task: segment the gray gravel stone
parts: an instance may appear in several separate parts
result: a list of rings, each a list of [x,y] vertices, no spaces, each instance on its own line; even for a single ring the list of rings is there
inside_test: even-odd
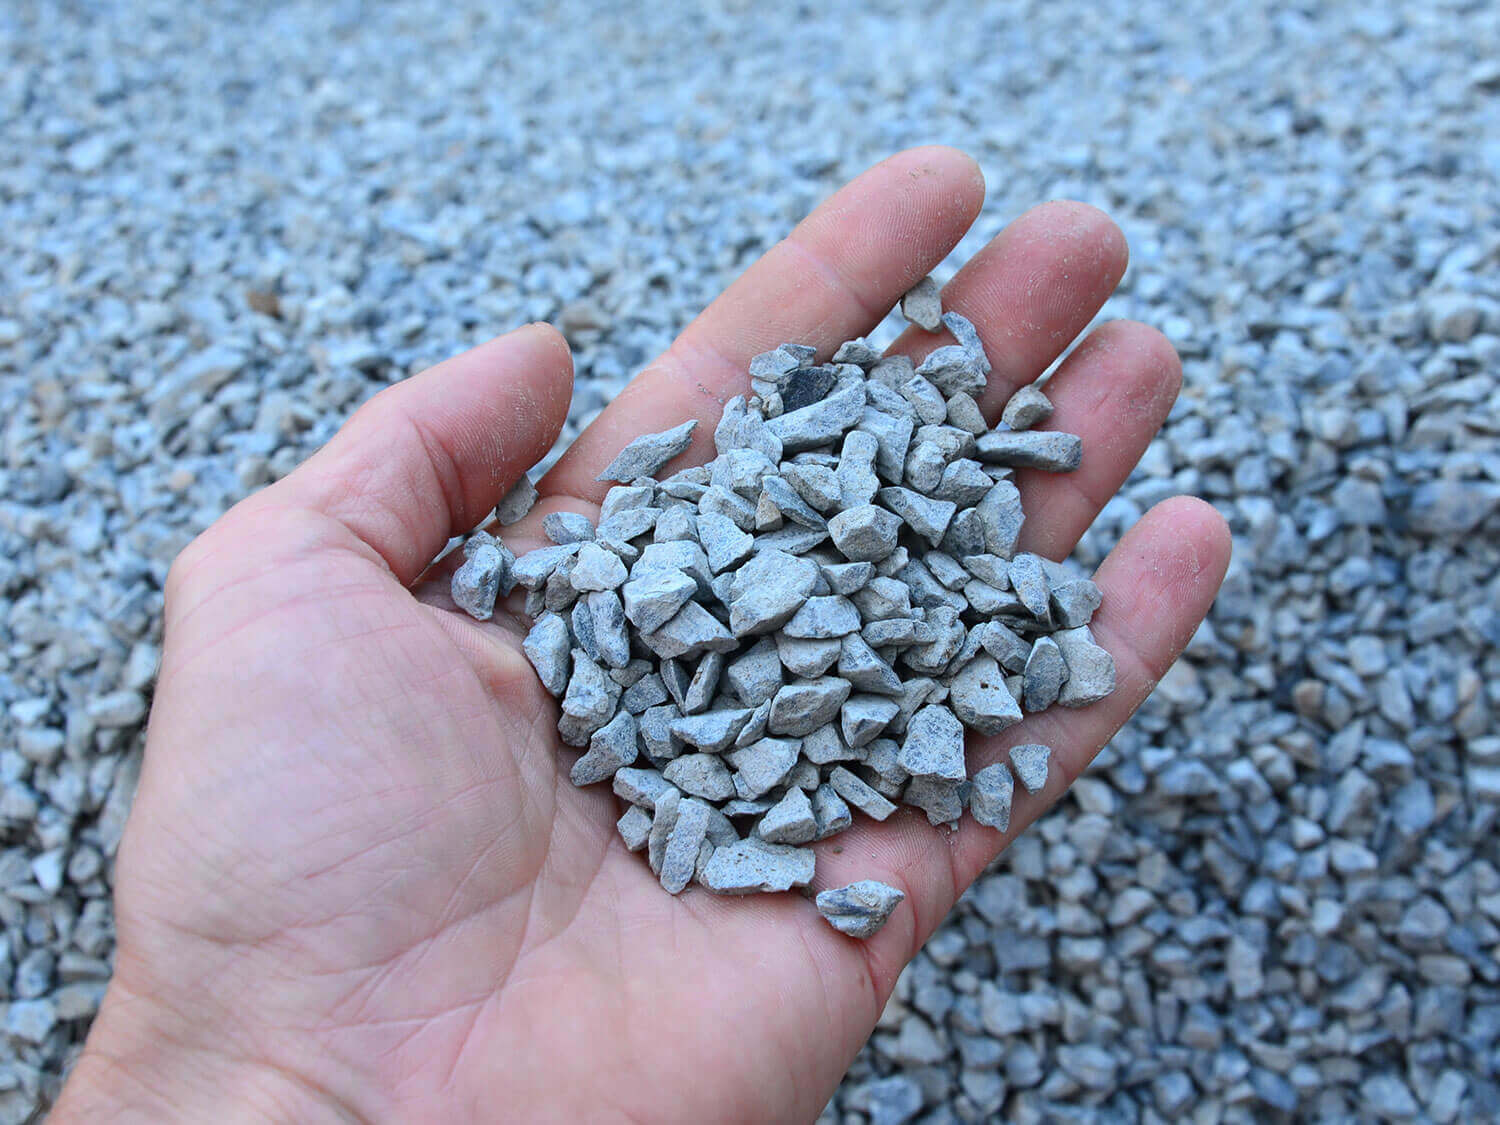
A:
[[[1023,700],[1026,711],[1031,712],[1044,710],[1055,702],[1068,677],[1068,670],[1059,647],[1052,638],[1043,636],[1035,641],[1025,664],[1023,680]]]
[[[600,481],[616,481],[628,483],[643,477],[655,476],[660,469],[690,446],[697,419],[690,419],[668,430],[639,436],[625,446],[596,479]]]
[[[878,561],[889,555],[897,546],[897,534],[902,522],[900,515],[871,504],[846,509],[828,522],[828,532],[839,551],[851,561]]]
[[[1028,430],[1050,418],[1054,409],[1052,403],[1042,391],[1032,384],[1026,384],[1019,388],[1007,402],[1002,414],[1002,422],[1013,431]]]
[[[816,905],[819,912],[833,928],[850,937],[868,939],[881,929],[905,896],[900,890],[875,880],[862,880],[843,887],[822,891],[816,897]]]
[[[626,711],[621,711],[590,737],[588,751],[574,763],[570,775],[573,784],[577,786],[591,785],[612,778],[619,769],[632,765],[637,756],[637,723],[635,717]]]
[[[942,311],[939,288],[934,279],[928,276],[919,281],[901,298],[900,307],[902,315],[910,322],[929,332],[937,332],[942,326]]]
[[[697,581],[680,570],[661,568],[635,573],[621,588],[624,612],[627,619],[643,632],[654,632],[674,617],[698,589]]]
[[[783,891],[806,885],[811,881],[814,871],[814,854],[810,849],[771,844],[752,838],[716,849],[699,879],[705,888],[717,894],[740,894]]]
[[[630,805],[617,821],[617,829],[628,850],[638,852],[646,847],[651,827],[651,815],[639,806]]]
[[[1102,699],[1113,691],[1115,686],[1115,663],[1108,651],[1094,642],[1091,631],[1086,627],[1058,631],[1052,636],[1061,653],[1069,674],[1058,695],[1058,703],[1071,707],[1084,706]]]
[[[766,812],[756,828],[759,837],[769,843],[795,845],[810,843],[818,836],[819,824],[808,796],[800,788],[791,788],[784,797]]]
[[[688,799],[680,803],[677,815],[668,835],[661,862],[660,881],[664,889],[674,895],[680,893],[692,879],[698,864],[699,852],[707,837],[710,808],[700,801]]]
[[[510,569],[515,557],[502,543],[485,534],[483,540],[477,536],[466,543],[464,548],[465,562],[454,572],[451,582],[451,595],[456,605],[477,620],[487,620],[492,616],[496,599],[511,588]]]
[[[1031,794],[1039,793],[1046,783],[1050,759],[1052,751],[1048,746],[1037,744],[1026,744],[1012,747],[1008,752],[1011,765],[1019,779]]]
[[[951,709],[940,705],[930,705],[917,710],[907,725],[905,738],[901,744],[899,763],[910,775],[961,781],[967,776],[964,761],[964,739],[963,728]]]
[[[528,477],[522,476],[507,492],[495,509],[495,517],[502,526],[508,526],[517,522],[529,513],[538,499],[538,492]]]
[[[1047,431],[1024,431],[1016,432],[996,431],[979,437],[977,445],[977,456],[982,461],[1007,467],[1039,469],[1056,472],[1067,472],[1078,468],[1082,459],[1082,441],[1077,435]]]
[[[1022,720],[1021,710],[1006,686],[1003,672],[993,657],[985,653],[968,661],[954,677],[950,685],[949,705],[962,724],[984,734],[993,735]]]
[[[806,735],[834,720],[851,691],[851,684],[836,677],[822,677],[814,680],[797,680],[782,686],[773,698],[769,722],[769,728],[773,734],[794,737]]]
[[[877,821],[883,821],[895,811],[895,805],[843,766],[835,766],[829,775],[829,783],[837,795],[854,808]]]
[[[542,520],[543,531],[550,541],[559,546],[578,544],[592,540],[595,536],[594,526],[588,518],[578,513],[560,511],[548,513]]]
[[[818,580],[818,567],[813,561],[781,551],[769,550],[755,556],[738,570],[731,590],[730,627],[736,637],[752,636],[771,631],[785,624],[801,607]]]
[[[796,763],[799,749],[799,743],[786,739],[764,738],[748,746],[729,752],[726,757],[735,770],[735,784],[738,796],[742,799],[753,799],[766,793],[782,782]]]
[[[574,589],[580,592],[614,590],[624,583],[627,575],[626,566],[619,556],[591,542],[585,542],[581,546],[569,576]]]
[[[978,771],[973,777],[969,797],[969,808],[974,818],[978,823],[995,829],[1003,833],[1008,830],[1013,799],[1014,785],[1010,771],[1005,764],[997,762]]]

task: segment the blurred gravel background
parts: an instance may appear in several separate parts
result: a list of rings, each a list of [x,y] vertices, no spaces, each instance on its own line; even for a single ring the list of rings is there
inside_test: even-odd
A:
[[[446,0],[419,4],[7,3],[0,21],[0,1122],[24,1122],[46,1106],[100,999],[112,955],[109,872],[135,779],[159,643],[162,581],[174,553],[237,498],[290,470],[380,386],[532,317],[560,323],[575,346],[579,376],[570,435],[712,295],[843,179],[899,147],[935,140],[962,145],[982,162],[991,188],[984,215],[940,278],[1031,202],[1070,195],[1111,210],[1129,235],[1134,261],[1107,313],[1162,327],[1184,354],[1187,387],[1163,435],[1080,549],[1092,564],[1149,503],[1179,491],[1204,494],[1232,521],[1237,557],[1212,617],[1145,709],[1056,810],[1008,852],[912,966],[825,1121],[1493,1120],[1500,1112],[1500,736],[1500,519],[1500,7],[1489,3],[1338,4],[801,4],[504,6]]]

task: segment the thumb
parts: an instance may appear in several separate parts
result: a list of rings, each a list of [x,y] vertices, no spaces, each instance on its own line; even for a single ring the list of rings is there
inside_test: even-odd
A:
[[[381,557],[402,584],[410,584],[451,537],[475,527],[521,475],[544,455],[558,437],[571,398],[572,360],[561,334],[546,324],[530,324],[488,342],[384,390],[359,409],[324,448],[263,495],[273,503],[314,509],[344,524]]]

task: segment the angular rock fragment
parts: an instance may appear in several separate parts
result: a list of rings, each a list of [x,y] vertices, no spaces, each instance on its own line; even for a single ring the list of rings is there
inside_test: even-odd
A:
[[[634,852],[642,850],[647,844],[652,821],[651,815],[639,806],[631,805],[617,821],[617,829],[628,850]]]
[[[729,518],[718,513],[706,512],[699,515],[699,537],[706,554],[711,571],[716,574],[738,565],[751,556],[754,543],[753,537],[744,531]]]
[[[511,569],[516,557],[498,540],[480,531],[464,545],[465,562],[454,572],[451,581],[451,595],[455,604],[477,620],[487,620],[492,616],[497,597],[507,594],[513,585]]]
[[[981,361],[984,353],[978,353],[978,359],[974,352],[960,345],[938,347],[932,352],[916,367],[916,374],[928,380],[946,396],[962,393],[972,396],[981,393],[986,385],[985,372]]]
[[[876,821],[884,821],[896,810],[895,805],[843,766],[835,766],[829,775],[829,783],[837,794],[850,805]]]
[[[1026,744],[1010,748],[1008,753],[1009,759],[1017,777],[1031,794],[1039,793],[1046,783],[1049,763],[1052,751],[1049,747],[1039,744]]]
[[[652,825],[647,844],[648,862],[654,874],[660,875],[671,833],[676,824],[683,799],[680,791],[670,787],[657,798],[653,813]]]
[[[801,366],[780,376],[777,381],[784,412],[795,411],[820,401],[825,398],[837,382],[836,370],[830,365]]]
[[[901,745],[899,764],[911,775],[962,781],[965,777],[963,728],[953,711],[943,705],[929,705],[916,711],[908,723],[905,738]]]
[[[968,800],[970,812],[978,823],[1002,832],[1008,831],[1013,798],[1014,784],[1011,773],[1004,763],[997,762],[978,771],[971,780],[971,787]]]
[[[1005,560],[1013,558],[1024,520],[1019,491],[1010,481],[997,481],[974,509],[982,529],[987,552]]]
[[[921,809],[932,825],[955,825],[963,813],[965,795],[968,785],[967,781],[931,776],[913,776],[902,793],[902,803]]]
[[[608,723],[592,735],[587,752],[574,763],[570,775],[573,784],[580,787],[594,784],[612,777],[619,769],[630,766],[637,758],[637,725],[634,716],[622,710]]]
[[[613,790],[615,795],[631,804],[646,808],[654,809],[656,801],[663,795],[674,788],[658,770],[627,767],[617,771],[613,778]]]
[[[1061,629],[1079,628],[1088,624],[1101,603],[1102,595],[1097,585],[1090,580],[1079,578],[1060,584],[1051,584],[1050,593],[1053,619]]]
[[[781,460],[783,450],[780,440],[771,433],[759,411],[749,409],[744,396],[735,396],[726,405],[714,433],[716,450],[721,454],[736,450],[751,450],[759,453],[773,464]]]
[[[695,715],[707,710],[715,698],[726,662],[724,654],[710,651],[702,657],[682,697],[678,702],[685,715]]]
[[[822,840],[848,829],[852,824],[852,814],[848,805],[828,783],[819,786],[812,794],[811,805],[815,817],[816,829],[815,840]]]
[[[1088,627],[1059,630],[1052,637],[1061,652],[1069,676],[1058,694],[1058,702],[1064,706],[1073,707],[1085,706],[1102,699],[1114,691],[1116,679],[1115,663],[1109,652],[1095,642]]]
[[[637,715],[664,702],[670,697],[659,673],[651,673],[638,680],[623,692],[620,706],[632,714]]]
[[[787,637],[806,639],[837,639],[857,632],[860,626],[860,613],[848,599],[838,595],[808,597],[801,607],[783,627],[783,632]]]
[[[1028,613],[1044,624],[1050,624],[1050,590],[1040,558],[1036,555],[1023,553],[1015,556],[1011,561],[1008,573],[1010,583],[1018,598]]]
[[[819,512],[826,512],[837,509],[841,502],[842,492],[835,467],[823,465],[789,463],[782,466],[781,475],[786,482],[807,505]],[[845,439],[847,445],[848,437],[859,431],[852,431]]]
[[[769,843],[795,845],[810,843],[817,837],[818,825],[809,797],[799,788],[791,788],[785,797],[764,814],[756,829],[758,836]]]
[[[726,757],[735,770],[735,783],[738,796],[744,799],[759,797],[781,783],[796,763],[799,747],[796,741],[773,738],[764,738],[744,748],[731,751]]]
[[[530,512],[539,495],[529,478],[522,475],[506,493],[495,509],[495,517],[502,526],[508,526],[517,522]]]
[[[1059,647],[1051,637],[1042,636],[1035,641],[1025,665],[1023,676],[1023,703],[1028,713],[1044,710],[1055,702],[1069,674]]]
[[[545,613],[536,619],[523,642],[523,652],[533,666],[546,691],[555,697],[561,696],[567,688],[569,668],[570,639],[567,621],[555,613]]]
[[[571,651],[572,673],[563,696],[561,708],[565,719],[575,720],[564,733],[571,745],[584,745],[594,731],[602,727],[613,717],[620,690],[582,649],[575,649]]]
[[[988,735],[998,733],[1021,720],[1022,713],[1005,684],[1004,674],[995,659],[987,653],[982,653],[969,661],[953,679],[950,685],[949,704],[960,721],[966,726]]]
[[[581,603],[587,607],[600,660],[612,669],[623,669],[630,661],[630,643],[626,620],[620,598],[612,589],[589,593],[585,602]]]
[[[942,321],[959,345],[974,358],[974,362],[979,366],[981,374],[986,375],[990,372],[991,366],[976,328],[966,317],[955,311],[946,311],[942,317]]]
[[[654,632],[673,618],[698,590],[698,582],[680,570],[661,568],[638,572],[627,581],[621,589],[625,617],[642,632]]]
[[[737,646],[735,638],[723,625],[698,603],[689,601],[664,625],[654,632],[642,635],[641,642],[662,658],[695,657],[707,651],[733,652]]]
[[[683,792],[693,796],[717,802],[729,800],[735,796],[736,790],[730,771],[717,755],[706,753],[684,754],[667,764],[662,773],[666,780]]]
[[[680,893],[692,879],[697,866],[699,851],[707,836],[711,808],[697,800],[687,799],[680,803],[676,819],[669,831],[661,862],[660,881],[664,889],[674,895]]]
[[[936,548],[956,510],[956,505],[949,501],[938,500],[927,497],[906,488],[888,487],[880,490],[877,497],[884,506],[901,517],[915,531]]]
[[[716,894],[744,894],[762,892],[777,892],[807,885],[813,877],[815,865],[814,853],[810,849],[771,844],[751,837],[728,846],[717,848],[702,873],[700,881],[705,888]]]
[[[849,682],[856,690],[884,695],[894,695],[899,694],[901,685],[899,677],[893,668],[881,658],[862,635],[855,633],[842,638],[837,668],[838,675]]]
[[[722,709],[684,716],[673,721],[669,728],[672,734],[683,742],[709,753],[720,753],[731,745],[739,731],[749,719],[751,712],[747,709]]]
[[[852,690],[849,682],[833,677],[822,677],[817,679],[795,681],[781,687],[773,698],[769,722],[771,734],[799,738],[832,721]]]
[[[816,905],[819,912],[834,929],[851,937],[865,939],[872,937],[886,922],[892,913],[904,898],[904,893],[886,884],[872,880],[863,880],[843,887],[824,891],[816,895]]]
[[[627,572],[625,565],[617,555],[592,542],[583,542],[569,576],[575,590],[581,592],[612,590],[617,588],[626,580]]]
[[[838,638],[828,639],[790,638],[784,631],[776,634],[776,647],[778,656],[786,671],[797,677],[814,678],[822,676],[839,657],[841,650],[841,642]]]
[[[936,332],[942,325],[942,312],[939,289],[934,279],[928,276],[915,284],[902,298],[900,304],[902,315],[910,322],[930,332]]]
[[[858,761],[862,756],[862,752],[847,745],[841,736],[836,725],[829,723],[803,737],[801,747],[804,758],[813,765],[821,766],[840,761]]]
[[[837,441],[845,431],[855,426],[860,420],[865,408],[865,396],[862,387],[856,386],[845,390],[836,390],[825,398],[803,407],[780,415],[767,423],[769,429],[782,443],[784,452],[790,453]]]
[[[883,696],[862,694],[849,696],[840,711],[840,731],[846,744],[853,749],[863,746],[877,737],[895,717],[900,707],[891,699]]]
[[[867,407],[862,413],[857,429],[875,438],[877,451],[874,464],[878,477],[895,485],[901,481],[906,457],[915,425],[913,417]]]
[[[543,517],[542,525],[544,534],[556,545],[563,546],[591,541],[595,536],[594,525],[583,515],[571,512],[558,511],[549,513]]]
[[[871,504],[864,504],[844,511],[828,522],[828,532],[838,550],[850,561],[877,561],[889,555],[896,546],[901,519],[897,514]]]
[[[810,560],[780,551],[768,550],[754,557],[740,568],[731,587],[730,627],[735,637],[754,636],[782,626],[799,610],[818,579],[818,566]]]
[[[742,704],[751,708],[770,701],[782,684],[782,666],[773,641],[768,638],[757,642],[742,654],[731,658],[725,673],[730,688]]]
[[[1028,430],[1050,418],[1053,412],[1053,405],[1044,393],[1035,386],[1027,383],[1018,389],[1008,401],[1002,413],[1002,422],[1013,431]]]
[[[832,593],[846,596],[854,593],[863,588],[874,576],[874,565],[867,561],[842,563],[824,563],[820,565],[821,572]]]
[[[654,476],[662,467],[689,447],[698,420],[691,419],[667,431],[639,436],[621,450],[596,480],[630,482],[642,477]]]
[[[1057,472],[1071,471],[1078,468],[1082,455],[1082,441],[1077,435],[1048,431],[995,431],[979,437],[976,450],[980,460],[1009,467],[1039,469]]]
[[[512,567],[512,576],[518,584],[530,590],[540,589],[563,563],[576,555],[579,548],[577,544],[539,548],[518,557]]]

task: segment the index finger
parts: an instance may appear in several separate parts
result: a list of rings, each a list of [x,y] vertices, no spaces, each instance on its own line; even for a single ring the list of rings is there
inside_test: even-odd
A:
[[[983,200],[983,178],[974,160],[956,149],[934,146],[904,151],[874,166],[833,195],[753,265],[683,331],[666,352],[636,376],[538,485],[540,493],[598,502],[610,486],[594,479],[628,441],[696,417],[701,422],[681,463],[708,460],[712,450],[712,430],[728,397],[747,391],[750,358],[785,342],[809,343],[824,352],[875,327],[906,290],[944,259],[976,218]]]

